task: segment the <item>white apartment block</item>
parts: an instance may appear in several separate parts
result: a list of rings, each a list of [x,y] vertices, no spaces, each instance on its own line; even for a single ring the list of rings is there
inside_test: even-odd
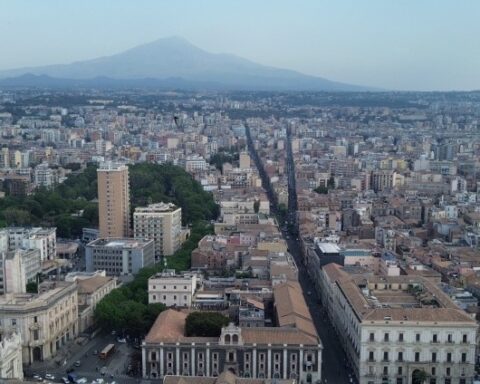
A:
[[[320,284],[324,306],[336,329],[340,342],[345,350],[359,384],[417,384],[419,375],[426,375],[428,384],[471,384],[474,374],[477,326],[476,321],[454,304],[447,295],[431,282],[421,277],[395,276],[350,275],[348,269],[332,263],[323,267]]]
[[[169,270],[155,275],[148,280],[148,297],[149,303],[162,303],[169,307],[173,306],[180,307],[191,307],[194,294],[197,288],[197,276],[193,274],[176,275],[174,270]]]
[[[31,228],[23,227],[9,227],[0,231],[0,251],[14,250],[19,249],[38,249],[40,252],[40,257],[42,262],[46,260],[54,260],[56,257],[56,228],[45,228],[35,227]]]
[[[22,351],[22,346],[21,337],[18,333],[14,333],[7,335],[0,335],[0,381],[3,379],[14,379],[23,380]]]
[[[39,249],[32,249],[26,250],[22,249],[18,249],[14,251],[0,252],[0,294],[11,293],[26,293],[26,286],[29,281],[34,281],[37,275],[42,270],[41,266],[40,253]]]
[[[207,170],[209,166],[205,159],[203,157],[199,156],[190,156],[185,159],[185,169],[187,172],[194,173],[199,171],[203,171]]]
[[[69,341],[75,338],[78,332],[77,321],[78,317],[77,312],[78,303],[77,298],[77,287],[76,283],[58,282],[46,282],[39,286],[39,294],[7,294],[0,297],[0,334],[19,333],[22,337],[22,357],[24,364],[30,364],[35,361],[41,361],[54,357],[59,349]]]
[[[34,174],[34,182],[37,187],[42,187],[51,188],[58,183],[58,174],[57,170],[50,168],[49,167],[48,163],[43,163],[35,167]]]
[[[182,239],[182,233],[181,222],[182,214],[181,209],[173,204],[159,202],[161,203],[152,204],[145,207],[136,207],[134,214],[134,237],[138,239],[148,239],[154,241],[155,249],[155,259],[158,260],[164,256],[171,256],[181,247]]]

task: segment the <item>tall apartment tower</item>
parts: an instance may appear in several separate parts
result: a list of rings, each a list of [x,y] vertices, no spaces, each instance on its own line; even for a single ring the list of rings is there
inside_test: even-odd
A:
[[[129,178],[128,167],[124,164],[110,162],[106,162],[101,164],[97,170],[99,210],[99,229],[101,238],[114,238],[130,237],[130,201]]]
[[[173,255],[180,247],[182,242],[181,233],[182,235],[181,222],[181,209],[173,204],[160,202],[161,203],[151,204],[146,207],[136,207],[134,214],[134,235],[136,239],[147,239],[154,240],[155,246],[155,257],[157,261],[162,257]]]

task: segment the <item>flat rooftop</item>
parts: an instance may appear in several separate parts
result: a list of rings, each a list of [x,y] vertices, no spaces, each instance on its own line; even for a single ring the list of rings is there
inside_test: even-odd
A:
[[[477,324],[470,316],[462,310],[436,285],[429,280],[421,276],[378,276],[351,274],[338,264],[331,263],[323,267],[330,280],[335,283],[341,293],[349,303],[356,316],[363,322],[370,321],[400,321],[404,322],[413,321],[417,322],[421,321],[438,323],[451,322],[459,322],[469,326]]]
[[[102,246],[100,247],[119,248],[140,248],[144,247],[147,243],[153,242],[153,240],[149,240],[129,238],[102,238],[91,241],[87,246],[92,247],[97,247]]]

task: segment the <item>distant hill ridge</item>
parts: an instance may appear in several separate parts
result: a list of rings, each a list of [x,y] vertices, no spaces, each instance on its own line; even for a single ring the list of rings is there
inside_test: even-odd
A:
[[[181,37],[169,37],[135,47],[120,53],[95,59],[65,64],[23,68],[0,71],[0,86],[27,86],[54,87],[69,86],[152,87],[233,90],[278,90],[333,91],[357,91],[374,90],[369,88],[336,82],[319,77],[305,75],[299,72],[261,65],[231,54],[214,54],[201,49]]]

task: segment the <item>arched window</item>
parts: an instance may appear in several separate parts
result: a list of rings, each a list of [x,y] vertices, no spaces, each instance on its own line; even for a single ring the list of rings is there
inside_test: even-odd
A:
[[[226,344],[230,344],[231,340],[230,334],[226,334],[225,337],[225,342]]]
[[[237,334],[234,334],[232,337],[232,342],[233,344],[237,344],[239,340],[239,338]]]

